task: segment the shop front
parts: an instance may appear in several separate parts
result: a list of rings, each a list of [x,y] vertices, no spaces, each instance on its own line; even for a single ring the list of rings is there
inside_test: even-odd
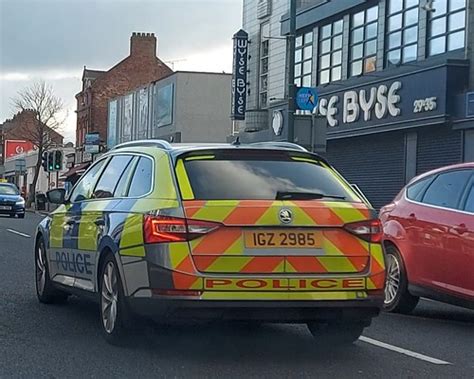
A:
[[[318,87],[319,101],[311,116],[302,114],[295,116],[295,142],[315,151],[326,143],[326,150],[318,150],[351,182],[358,185],[377,209],[391,201],[405,184],[416,175],[438,167],[474,159],[474,112],[470,115],[467,99],[469,62],[465,60],[443,58],[437,61],[421,62],[378,72],[372,75],[357,77]],[[240,133],[241,141],[248,142],[287,140],[287,104],[277,104],[268,110],[268,121],[252,131]],[[327,141],[318,141],[318,132],[324,129]],[[276,112],[282,113],[277,124],[275,116]],[[246,124],[251,124],[250,117]]]
[[[320,98],[316,111],[319,116],[317,120],[327,125],[327,150],[324,154],[331,163],[349,180],[361,188],[375,207],[379,208],[391,201],[405,184],[415,176],[432,169],[466,160],[466,153],[474,148],[465,137],[465,131],[474,126],[474,121],[466,117],[464,102],[468,73],[468,65],[466,61],[452,60],[428,67],[419,66],[402,71],[398,70],[388,70],[377,74],[377,80],[364,78],[364,83],[358,80],[346,81],[343,89],[333,87],[319,88]]]

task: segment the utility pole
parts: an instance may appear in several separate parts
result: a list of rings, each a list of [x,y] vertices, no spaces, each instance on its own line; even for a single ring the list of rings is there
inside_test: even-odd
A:
[[[288,139],[289,142],[294,142],[294,124],[295,102],[295,87],[294,83],[295,71],[295,53],[296,31],[296,0],[290,0],[290,28],[288,40],[289,44],[288,71]]]

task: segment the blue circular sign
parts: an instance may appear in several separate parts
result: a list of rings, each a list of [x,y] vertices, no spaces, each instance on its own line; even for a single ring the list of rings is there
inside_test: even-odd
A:
[[[312,111],[317,106],[318,100],[318,95],[316,89],[311,87],[302,87],[298,89],[296,96],[296,104],[298,109],[308,111]]]

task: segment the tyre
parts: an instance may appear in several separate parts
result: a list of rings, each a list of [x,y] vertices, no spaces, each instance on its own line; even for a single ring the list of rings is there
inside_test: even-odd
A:
[[[11,218],[14,218],[15,216],[15,214],[9,214],[10,219]]]
[[[331,322],[327,323],[321,322],[311,322],[307,324],[309,330],[318,342],[328,347],[335,346],[335,347],[340,346],[349,345],[358,340],[367,324],[362,322],[344,322]]]
[[[24,219],[25,215],[24,213],[22,214],[18,214],[18,218],[23,219]]]
[[[128,332],[131,315],[125,300],[122,284],[116,262],[112,254],[108,253],[103,262],[101,267],[100,286],[100,321],[102,333],[107,342],[113,345],[124,345]]]
[[[386,249],[387,273],[385,287],[384,309],[389,312],[408,313],[412,312],[420,298],[412,295],[408,292],[408,283],[405,266],[398,250],[393,246],[388,246]]]
[[[44,243],[42,239],[40,239],[37,244],[35,250],[35,274],[36,292],[39,302],[47,304],[62,303],[67,300],[68,294],[55,288],[50,278],[48,266],[46,258],[46,251]]]

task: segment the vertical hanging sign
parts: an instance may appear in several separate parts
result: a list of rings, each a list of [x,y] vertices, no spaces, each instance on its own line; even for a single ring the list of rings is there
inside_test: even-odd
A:
[[[236,120],[245,120],[247,88],[247,71],[248,49],[248,33],[241,29],[233,35],[233,72],[232,74],[231,119]]]

